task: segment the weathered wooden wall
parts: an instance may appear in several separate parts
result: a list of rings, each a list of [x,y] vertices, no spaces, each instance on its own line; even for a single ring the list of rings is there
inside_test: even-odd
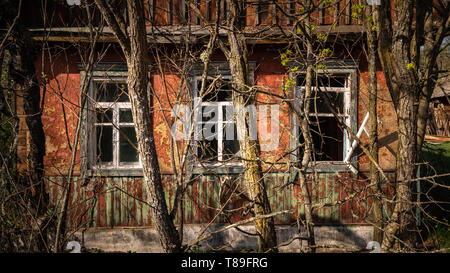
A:
[[[149,210],[149,206],[145,203],[146,195],[146,190],[141,177],[95,177],[86,185],[78,181],[74,181],[70,198],[68,216],[69,226],[74,229],[86,227],[101,228],[124,227],[139,227],[152,226],[152,221]],[[239,189],[240,183],[232,176],[222,176],[204,175],[196,178],[188,187],[183,202],[184,212],[183,216],[185,224],[226,223],[230,221],[235,222],[249,217],[245,211],[246,201],[234,195],[229,200],[231,189],[237,185]],[[310,184],[314,204],[335,204],[331,206],[326,206],[314,210],[314,215],[318,224],[367,224],[366,220],[370,218],[370,209],[371,199],[367,197],[369,191],[364,191],[351,200],[339,204],[349,195],[364,188],[367,184],[367,180],[355,180],[353,175],[345,173],[320,173],[314,186]],[[302,216],[304,208],[299,187],[293,184],[286,186],[289,181],[289,174],[281,173],[266,174],[265,180],[268,188],[268,194],[273,212],[291,209],[293,213],[276,216],[276,224],[295,224],[298,213]],[[47,188],[53,204],[60,202],[64,176],[47,177]],[[171,210],[175,193],[175,187],[172,175],[164,175],[163,179],[166,195],[166,199]],[[230,212],[227,217],[219,213],[222,206]],[[180,213],[177,213],[176,222],[180,223]],[[389,177],[393,178],[393,173],[388,173]],[[220,191],[221,185],[226,184]]]

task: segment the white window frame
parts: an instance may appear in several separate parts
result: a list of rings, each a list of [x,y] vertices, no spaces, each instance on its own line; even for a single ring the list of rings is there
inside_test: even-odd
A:
[[[352,124],[357,117],[353,117],[351,111],[352,103],[358,103],[352,99],[353,93],[357,91],[352,89],[354,78],[355,71],[352,69],[328,69],[326,70],[320,70],[316,72],[319,75],[326,75],[330,77],[337,76],[346,76],[345,87],[319,87],[321,92],[329,92],[344,93],[343,106],[344,113],[339,113],[338,116],[344,118],[344,122],[347,127],[352,129]],[[338,161],[316,161],[316,165],[348,165],[344,161],[346,157],[351,151],[351,137],[346,128],[343,128],[343,151],[342,160]],[[316,117],[334,117],[333,113],[310,113],[309,116],[313,118]],[[295,97],[300,99],[301,92],[305,89],[304,86],[300,86],[296,83],[295,88]],[[296,117],[294,117],[294,124],[295,132],[294,136],[298,139],[300,132],[299,125]],[[311,89],[314,91],[318,88],[314,85]],[[298,110],[298,99],[295,105]],[[295,81],[298,82],[298,75]]]
[[[88,154],[91,169],[96,171],[107,170],[119,170],[142,169],[142,162],[140,156],[138,162],[120,163],[120,132],[119,130],[120,126],[129,126],[134,128],[134,122],[119,122],[119,117],[120,109],[131,109],[131,102],[100,102],[94,101],[96,89],[95,88],[97,82],[104,83],[109,82],[126,83],[126,77],[122,76],[100,77],[96,76],[91,81],[89,91],[91,99],[90,107],[89,107],[91,115],[88,118],[91,128],[88,146],[89,146]],[[97,160],[97,144],[96,127],[105,125],[112,126],[113,137],[112,135],[113,153],[113,161],[110,163],[102,163]],[[111,109],[113,117],[111,122],[97,123],[96,120],[97,109]]]
[[[203,124],[216,124],[216,122],[212,121],[202,121],[198,122],[199,117],[198,116],[199,111],[203,115],[202,107],[207,106],[212,106],[218,108],[218,115],[216,129],[217,129],[217,139],[214,140],[217,141],[217,147],[218,153],[217,158],[217,162],[214,163],[210,162],[206,162],[202,164],[209,167],[224,167],[243,166],[242,162],[223,162],[223,149],[224,143],[223,136],[223,132],[222,128],[227,124],[235,124],[235,130],[237,130],[236,123],[233,114],[233,121],[231,121],[224,119],[223,111],[223,107],[229,106],[233,106],[233,101],[219,102],[205,102],[201,101],[203,102],[199,105],[200,111],[198,109],[194,109],[194,117],[195,127],[198,131],[198,126],[200,126],[200,130],[203,130]],[[202,80],[202,76],[194,76],[192,86],[193,84],[193,90],[194,98],[199,98],[198,89],[198,83]],[[200,141],[196,140],[194,146],[195,154],[199,157],[198,149]],[[220,75],[221,79],[227,80],[231,81],[232,77],[231,75]],[[212,77],[208,77],[208,79],[215,79]],[[196,165],[200,165],[199,163]]]

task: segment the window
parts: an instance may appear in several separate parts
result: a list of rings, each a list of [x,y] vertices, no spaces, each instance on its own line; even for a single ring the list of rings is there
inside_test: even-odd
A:
[[[198,108],[196,121],[196,150],[198,159],[205,163],[218,165],[222,163],[237,163],[236,156],[239,151],[239,145],[235,123],[232,100],[232,91],[230,77],[224,76],[219,79],[210,79],[206,80],[207,86],[204,90],[204,94],[199,94],[202,82],[201,77],[195,77],[194,84],[195,97],[201,100]]]
[[[271,3],[268,1],[260,0],[262,1],[258,1],[256,5],[257,12],[256,21],[256,25],[268,24],[267,19],[268,21],[270,6],[271,8]]]
[[[349,138],[345,129],[340,127],[338,122],[333,114],[325,103],[324,96],[328,97],[329,100],[339,117],[341,117],[347,126],[351,128],[354,117],[350,114],[351,104],[357,102],[352,98],[351,89],[351,73],[345,73],[339,74],[339,71],[331,74],[320,73],[314,77],[312,85],[312,94],[310,104],[310,125],[314,146],[315,160],[321,162],[342,162],[349,151],[350,147]],[[297,77],[297,95],[302,94],[299,92],[304,92],[305,76],[301,75]],[[297,126],[297,134],[301,144],[303,142],[302,135]]]
[[[93,100],[90,119],[92,122],[92,127],[90,139],[90,155],[92,168],[97,169],[112,169],[139,168],[140,164],[139,155],[137,149],[137,140],[132,116],[131,107],[127,91],[126,82],[122,79],[115,80],[95,78],[93,82],[91,91]]]

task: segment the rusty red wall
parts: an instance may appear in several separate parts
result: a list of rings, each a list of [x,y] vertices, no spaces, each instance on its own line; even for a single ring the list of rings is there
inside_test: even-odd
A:
[[[385,170],[395,170],[396,162],[397,138],[398,138],[396,112],[394,107],[387,87],[385,78],[380,66],[377,72],[377,85],[378,99],[377,103],[378,127],[379,149],[379,162],[381,167]],[[367,64],[363,58],[360,68],[358,100],[358,126],[361,124],[369,109],[368,88],[368,79]],[[370,163],[368,157],[364,154],[362,154],[360,149],[361,156],[359,158],[361,172],[369,170]],[[368,136],[363,132],[361,139],[363,143],[368,143]]]
[[[44,63],[36,63],[44,97],[44,109],[42,117],[46,139],[45,171],[49,191],[54,202],[61,197],[61,186],[69,166],[71,152],[68,145],[68,139],[72,143],[79,109],[80,73],[77,66],[79,59],[77,52],[61,54],[54,53],[51,58],[46,58]],[[141,201],[146,199],[145,188],[140,177],[94,177],[84,186],[79,181],[73,184],[69,220],[72,227],[84,225],[90,220],[92,214],[95,227],[133,226],[147,226],[152,224],[148,207]],[[290,112],[287,106],[274,96],[258,94],[259,104],[280,104],[280,142],[276,151],[262,152],[262,158],[267,162],[278,162],[274,165],[265,164],[266,169],[270,167],[270,173],[265,176],[269,193],[269,197],[273,211],[293,209],[294,213],[277,217],[277,223],[294,223],[297,214],[302,214],[303,206],[298,186],[292,185],[285,187],[291,180],[288,165],[289,157],[284,154],[289,150],[290,120]],[[151,80],[156,94],[159,99],[154,101],[155,140],[167,199],[170,209],[175,192],[175,184],[172,169],[170,142],[170,131],[163,116],[170,120],[171,108],[169,102],[173,103],[180,84],[180,78],[169,70],[164,69],[164,78],[158,68],[153,68]],[[219,188],[222,183],[217,177],[205,175],[197,178],[188,188],[184,202],[185,210],[183,215],[185,223],[190,224],[204,223],[209,221],[222,222],[242,220],[246,214],[240,207],[246,203],[243,199],[235,198],[226,207],[234,211],[227,220],[223,215],[215,218],[217,211],[226,198],[227,192],[220,193]],[[278,47],[253,46],[251,50],[250,60],[256,62],[255,83],[261,90],[274,94],[281,94],[282,84],[286,77],[285,69],[280,63]],[[381,70],[378,74],[379,96],[380,137],[382,145],[380,152],[380,164],[387,171],[395,168],[395,139],[396,125],[395,115]],[[315,186],[310,185],[314,201],[318,203],[336,202],[343,199],[363,187],[367,182],[363,176],[358,180],[348,174],[328,173],[319,173]],[[369,214],[370,200],[363,198],[369,193],[363,192],[355,200],[332,206],[324,206],[315,210],[316,219],[320,223],[363,224]],[[368,104],[367,77],[367,64],[361,60],[359,69],[358,118],[360,125],[366,113]],[[21,121],[20,151],[21,167],[25,170],[26,152],[26,131]],[[109,62],[124,62],[116,49],[110,51],[102,61]],[[368,170],[368,161],[364,155],[359,155],[360,170]],[[268,119],[265,123],[260,120],[260,125],[270,127],[272,120]],[[77,156],[75,175],[79,174],[79,157]],[[66,114],[67,132],[63,116],[63,108]],[[217,55],[215,59],[224,60],[223,56]],[[363,143],[367,143],[367,138],[363,135]]]
[[[46,139],[45,171],[47,175],[62,175],[66,173],[70,159],[70,151],[68,141],[72,143],[76,125],[76,117],[79,109],[80,73],[77,67],[79,60],[77,52],[53,54],[51,58],[46,58],[44,64],[40,60],[36,62],[39,79],[43,85],[42,94],[44,98],[44,108],[42,117]],[[159,100],[154,100],[155,139],[162,173],[172,174],[172,165],[170,153],[170,131],[163,116],[164,114],[171,127],[171,104],[175,103],[175,98],[179,88],[180,78],[169,71],[162,77],[159,69],[153,69],[152,76],[153,87]],[[391,170],[395,168],[396,132],[396,115],[384,79],[383,73],[378,70],[378,113],[380,120],[379,126],[380,150],[380,163],[383,169]],[[250,61],[256,61],[255,84],[265,92],[280,95],[283,83],[286,79],[285,69],[281,64],[276,47],[266,47],[256,46],[251,49]],[[289,149],[290,123],[290,112],[288,106],[275,96],[259,94],[258,98],[259,104],[276,104],[280,106],[279,135],[279,145],[276,150],[268,152],[262,152],[263,159],[272,162],[278,162],[273,170],[285,171],[289,157],[284,155]],[[359,71],[358,112],[358,127],[368,110],[367,64],[361,60]],[[26,132],[22,119],[19,147],[19,158],[22,163],[26,162]],[[109,62],[114,61],[123,63],[123,57],[117,55],[116,50],[111,50],[102,61]],[[271,120],[260,116],[259,130],[264,126],[270,132]],[[361,170],[368,170],[368,158],[361,153],[359,157]],[[79,156],[77,156],[75,172],[79,171]],[[367,137],[364,133],[362,137],[363,143],[367,143]],[[217,59],[224,60],[223,56],[218,55]],[[22,170],[27,165],[19,164]],[[66,116],[64,120],[63,107]],[[67,130],[65,124],[67,120]]]

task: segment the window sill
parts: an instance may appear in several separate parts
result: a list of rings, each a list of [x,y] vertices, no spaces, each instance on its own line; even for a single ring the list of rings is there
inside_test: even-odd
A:
[[[243,168],[242,164],[235,164],[231,165],[222,165],[218,166],[210,165],[206,165],[205,164],[206,168],[201,166],[195,166],[193,172],[195,174],[239,174],[243,173],[244,168]]]
[[[313,172],[315,171],[323,173],[347,172],[351,172],[350,168],[347,164],[342,161],[324,161],[322,162],[316,162],[315,165],[311,164],[310,165],[307,170],[307,172]]]
[[[87,176],[92,177],[106,177],[104,176],[113,177],[142,177],[143,175],[143,170],[140,168],[129,168],[127,169],[104,169],[88,170],[87,172]]]
[[[143,170],[140,168],[132,168],[130,169],[104,169],[88,170],[86,173],[88,177],[143,177]],[[240,164],[236,164],[227,166],[220,165],[222,166],[207,165],[206,168],[199,166],[195,166],[193,172],[195,174],[239,174],[243,173],[243,166]]]

